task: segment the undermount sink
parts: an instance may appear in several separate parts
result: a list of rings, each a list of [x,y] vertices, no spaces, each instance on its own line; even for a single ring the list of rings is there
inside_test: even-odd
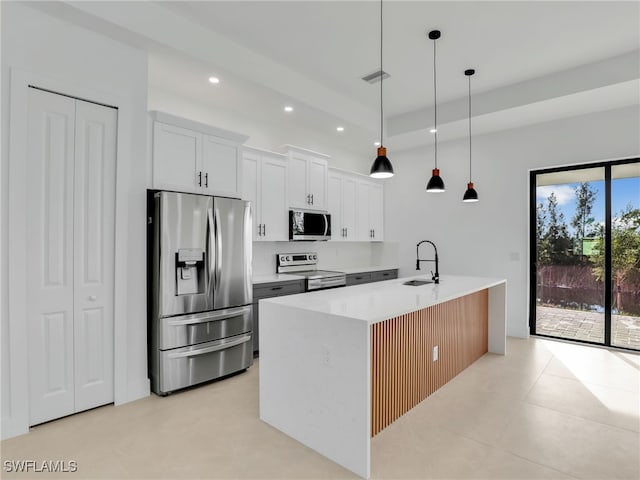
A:
[[[414,286],[420,286],[434,283],[434,281],[432,280],[409,280],[411,281],[404,282],[403,285]]]

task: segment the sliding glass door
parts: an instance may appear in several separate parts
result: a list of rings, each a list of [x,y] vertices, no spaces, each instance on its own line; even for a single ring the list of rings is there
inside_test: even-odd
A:
[[[530,331],[534,334],[584,342],[640,350],[640,159],[631,159],[592,165],[550,169],[531,172],[531,256]]]

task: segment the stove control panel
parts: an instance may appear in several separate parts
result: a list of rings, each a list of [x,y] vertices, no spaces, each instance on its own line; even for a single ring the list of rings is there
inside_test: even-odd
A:
[[[278,267],[305,266],[310,266],[317,265],[318,258],[316,253],[312,252],[310,253],[282,253],[276,254]]]

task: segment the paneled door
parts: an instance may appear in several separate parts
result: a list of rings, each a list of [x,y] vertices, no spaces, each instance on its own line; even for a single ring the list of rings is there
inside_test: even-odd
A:
[[[29,376],[30,398],[30,424],[33,425],[113,401],[113,338],[115,171],[117,110],[64,96],[29,88],[28,169],[31,180],[27,209],[28,257],[27,264]]]

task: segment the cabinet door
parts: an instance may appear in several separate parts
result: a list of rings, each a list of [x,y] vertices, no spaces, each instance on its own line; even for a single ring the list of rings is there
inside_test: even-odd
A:
[[[384,214],[383,185],[374,183],[372,183],[370,189],[369,215],[370,219],[371,228],[373,231],[373,240],[378,241],[384,241],[384,226],[383,222]]]
[[[261,224],[260,215],[260,206],[259,202],[260,194],[260,165],[261,157],[251,152],[245,151],[243,154],[243,164],[242,169],[243,173],[242,190],[241,199],[251,202],[252,208],[252,215],[253,241],[260,239],[259,234],[258,225]]]
[[[203,142],[202,173],[202,193],[233,198],[240,198],[241,188],[241,165],[238,145],[231,141],[208,135],[203,135]]]
[[[284,241],[288,240],[288,216],[287,193],[288,164],[286,160],[277,159],[264,156],[261,163],[260,186],[260,208],[262,224],[262,235],[257,239],[268,241]]]
[[[357,240],[357,226],[356,222],[358,214],[357,205],[357,199],[358,183],[356,178],[348,175],[344,175],[342,185],[342,226],[345,230],[345,239],[349,241],[353,241]]]
[[[372,229],[370,221],[370,216],[369,212],[370,208],[370,195],[371,183],[364,180],[359,180],[357,186],[357,228],[356,239],[362,241],[372,241]]]
[[[202,135],[196,132],[176,126],[155,122],[154,126],[153,151],[153,188],[189,192],[197,192],[201,190],[202,176],[201,166],[202,148]]]
[[[342,203],[343,177],[341,173],[334,172],[330,172],[328,176],[328,189],[327,208],[328,212],[331,216],[331,227],[332,231],[331,240],[336,241],[345,241],[345,234],[342,222]]]
[[[289,207],[294,208],[301,208],[306,209],[311,208],[310,201],[307,190],[307,158],[302,154],[291,152],[289,155],[288,182]]]
[[[310,196],[311,205],[307,208],[319,210],[327,210],[327,179],[328,165],[326,160],[312,157],[308,161],[308,193]]]

